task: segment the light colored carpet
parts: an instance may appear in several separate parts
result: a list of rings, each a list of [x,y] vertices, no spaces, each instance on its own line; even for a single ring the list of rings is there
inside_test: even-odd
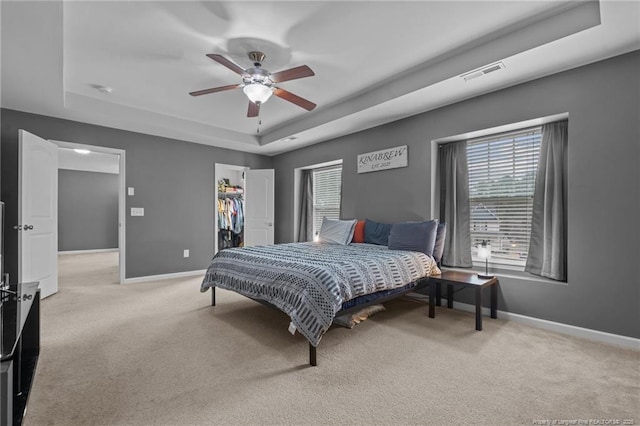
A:
[[[473,314],[439,307],[435,319],[428,318],[426,304],[406,299],[385,303],[388,309],[351,329],[331,328],[318,347],[318,367],[308,367],[308,343],[301,337],[288,334],[289,317],[233,293],[218,290],[218,307],[210,307],[210,293],[199,293],[200,278],[170,280],[121,286],[117,284],[116,252],[98,254],[60,256],[60,293],[42,301],[41,355],[25,421],[25,425],[40,425],[327,424],[443,424],[530,425],[543,420],[629,420],[640,423],[640,353],[596,343],[506,321],[485,319],[483,332],[475,332]]]

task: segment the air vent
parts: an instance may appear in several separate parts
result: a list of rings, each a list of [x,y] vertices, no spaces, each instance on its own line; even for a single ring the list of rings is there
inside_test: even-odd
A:
[[[505,69],[507,67],[501,62],[497,62],[469,72],[464,74],[460,75],[465,81],[469,81],[487,74],[497,71],[501,69]]]

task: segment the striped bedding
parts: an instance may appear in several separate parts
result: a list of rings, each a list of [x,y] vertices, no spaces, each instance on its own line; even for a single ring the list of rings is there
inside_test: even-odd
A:
[[[201,285],[201,291],[205,292],[210,286],[234,291],[245,296],[266,301],[288,314],[298,331],[314,346],[318,344],[344,302],[363,295],[404,286],[421,278],[439,273],[436,263],[431,257],[419,252],[395,250],[389,250],[386,246],[367,244],[344,245],[309,242],[223,249],[213,258]]]

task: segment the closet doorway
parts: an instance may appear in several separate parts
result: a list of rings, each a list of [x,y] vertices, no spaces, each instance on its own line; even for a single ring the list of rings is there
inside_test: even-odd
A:
[[[241,247],[245,245],[244,236],[244,227],[245,187],[245,173],[248,169],[247,167],[215,163],[215,189],[214,212],[214,254],[223,249],[233,247]]]
[[[99,258],[110,263],[117,262],[118,273],[114,280],[122,285],[125,278],[125,150],[59,141],[51,141],[58,145],[59,162],[58,166],[59,190],[58,206],[59,254],[86,255],[91,256],[92,262]]]
[[[274,243],[274,225],[275,171],[271,169],[259,169],[251,170],[250,167],[215,163],[214,216],[214,254],[225,248],[259,245],[269,245]]]

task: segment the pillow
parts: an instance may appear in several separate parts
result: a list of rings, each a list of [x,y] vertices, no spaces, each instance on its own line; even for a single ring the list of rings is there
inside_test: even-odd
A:
[[[350,243],[352,239],[356,222],[358,222],[354,219],[352,220],[331,220],[324,217],[319,234],[319,241],[334,244],[341,244],[345,245]]]
[[[392,225],[388,224],[379,223],[365,219],[364,240],[365,243],[383,245],[388,245],[388,241],[389,235]]]
[[[446,222],[438,224],[435,243],[433,251],[433,257],[439,265],[442,259],[445,242],[446,232]]]
[[[354,326],[367,319],[374,314],[385,310],[385,307],[381,304],[376,304],[364,308],[359,311],[354,313],[350,315],[345,315],[338,317],[334,317],[333,323],[347,328],[353,328]]]
[[[365,221],[357,221],[354,231],[354,233],[352,243],[364,243],[365,241]]]
[[[426,254],[432,257],[436,238],[438,222],[434,220],[423,222],[406,222],[393,224],[389,237],[388,248],[394,250],[405,250],[418,251]]]

